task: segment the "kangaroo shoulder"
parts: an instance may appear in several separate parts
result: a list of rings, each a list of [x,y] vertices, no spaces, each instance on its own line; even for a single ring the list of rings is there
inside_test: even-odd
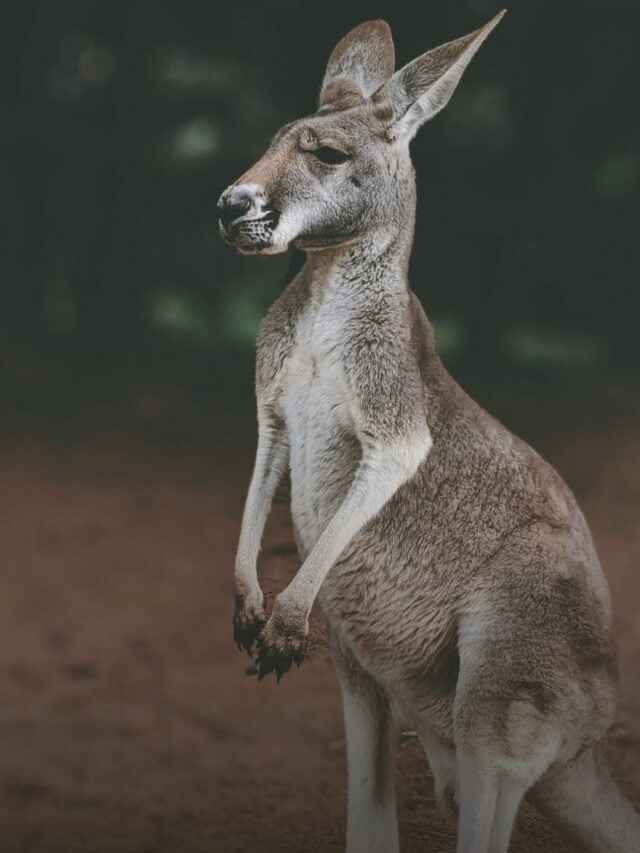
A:
[[[364,420],[374,432],[390,437],[425,425],[425,391],[420,373],[418,355],[413,338],[412,319],[412,305],[391,299],[367,307],[367,311],[359,313],[355,322],[345,327],[342,353],[343,365],[350,390]]]

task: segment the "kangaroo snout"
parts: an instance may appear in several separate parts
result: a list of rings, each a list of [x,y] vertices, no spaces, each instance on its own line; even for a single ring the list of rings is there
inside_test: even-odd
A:
[[[229,186],[222,194],[217,205],[221,222],[226,228],[241,218],[254,218],[261,215],[264,205],[264,192],[261,187],[256,184],[242,184]]]
[[[269,201],[263,188],[257,184],[235,184],[223,192],[218,202],[220,232],[226,242],[245,253],[263,251],[270,247],[274,230],[277,225],[279,215]]]

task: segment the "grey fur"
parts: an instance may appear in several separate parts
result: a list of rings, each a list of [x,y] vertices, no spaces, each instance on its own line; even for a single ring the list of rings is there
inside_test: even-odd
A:
[[[317,596],[328,617],[333,655],[343,691],[349,755],[348,853],[396,853],[398,846],[391,768],[396,731],[402,725],[416,729],[427,752],[443,804],[459,812],[458,853],[505,853],[520,800],[528,792],[590,851],[618,853],[640,852],[640,821],[594,756],[614,714],[616,681],[609,594],[586,523],[568,487],[546,462],[470,399],[446,372],[436,353],[431,326],[406,281],[413,232],[416,187],[407,145],[418,124],[442,108],[475,50],[501,16],[473,34],[427,54],[390,78],[388,30],[379,23],[364,25],[342,40],[330,62],[318,114],[282,128],[264,157],[235,184],[254,193],[255,205],[222,236],[242,251],[274,252],[293,246],[307,250],[307,263],[271,308],[261,327],[257,353],[258,453],[244,516],[236,566],[237,602],[234,634],[239,645],[255,655],[260,678],[274,671],[278,678],[304,656],[309,611]],[[276,484],[287,468],[291,473],[293,518],[303,565],[267,618],[255,568],[260,539]],[[313,152],[328,145],[350,156],[334,165],[321,162]]]

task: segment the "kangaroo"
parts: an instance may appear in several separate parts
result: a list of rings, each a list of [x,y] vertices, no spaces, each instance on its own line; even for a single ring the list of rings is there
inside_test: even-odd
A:
[[[348,767],[347,852],[396,853],[399,849],[393,781],[394,753],[401,727],[411,727],[424,746],[441,804],[458,817],[457,853],[506,853],[520,801],[526,795],[579,845],[594,853],[639,853],[640,819],[610,777],[598,746],[614,717],[616,680],[608,588],[585,521],[569,488],[548,464],[467,396],[438,360],[431,325],[406,279],[414,228],[415,180],[408,145],[418,128],[444,108],[474,54],[505,12],[476,31],[428,52],[396,72],[391,31],[383,20],[364,23],[345,36],[330,55],[315,114],[283,126],[262,158],[220,196],[219,207],[221,236],[241,253],[273,254],[294,248],[306,252],[306,262],[268,312],[258,336],[256,380],[259,431],[256,461],[243,516],[235,569],[237,593],[233,632],[238,646],[252,654],[259,679],[273,672],[277,678],[304,659],[309,613],[317,597],[327,617],[330,642],[343,697]],[[256,568],[262,533],[276,487],[286,471],[290,471],[292,516],[302,564],[294,579],[275,599],[269,619]]]

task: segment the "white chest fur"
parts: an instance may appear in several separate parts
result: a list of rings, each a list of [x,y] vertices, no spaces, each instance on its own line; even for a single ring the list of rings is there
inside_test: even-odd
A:
[[[298,533],[305,550],[311,547],[346,493],[360,455],[358,444],[353,432],[352,401],[343,364],[344,325],[348,317],[343,301],[337,295],[325,292],[322,300],[312,300],[298,322],[294,348],[283,369],[280,400],[288,432],[291,451],[290,462],[292,489],[292,513]]]

